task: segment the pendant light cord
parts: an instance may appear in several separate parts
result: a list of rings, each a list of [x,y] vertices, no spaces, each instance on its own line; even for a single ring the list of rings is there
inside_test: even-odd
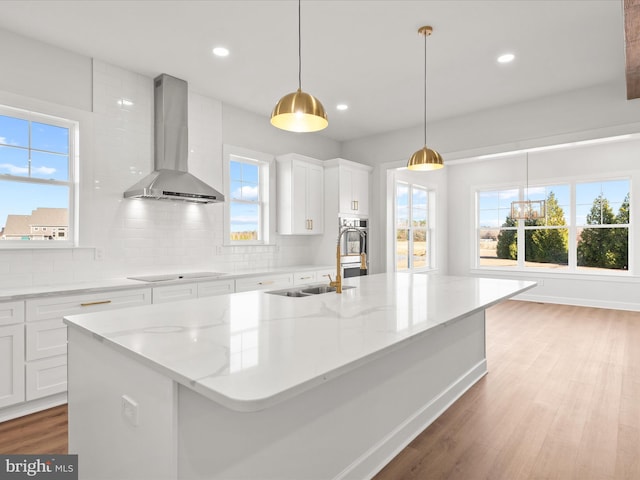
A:
[[[299,66],[298,70],[299,90],[301,90],[301,0],[298,0],[298,62]]]
[[[424,36],[424,119],[423,117],[424,123],[424,145],[426,148],[427,142],[427,45],[427,33]]]

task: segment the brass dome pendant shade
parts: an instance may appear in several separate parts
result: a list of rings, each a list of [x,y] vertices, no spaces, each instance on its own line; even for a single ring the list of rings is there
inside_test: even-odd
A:
[[[298,91],[283,96],[276,105],[271,116],[271,124],[278,128],[289,131],[296,132],[312,132],[322,130],[328,126],[328,122],[327,115],[323,106],[320,101],[313,96],[301,90],[301,39],[300,0],[298,0]]]
[[[426,144],[427,130],[426,109],[427,111],[427,85],[426,52],[426,38],[432,34],[433,30],[431,26],[422,26],[418,31],[419,34],[424,37],[425,41],[424,82],[425,87],[424,90],[424,147],[413,154],[409,160],[407,166],[408,170],[425,171],[439,169],[444,166],[442,157],[437,151],[427,148]]]

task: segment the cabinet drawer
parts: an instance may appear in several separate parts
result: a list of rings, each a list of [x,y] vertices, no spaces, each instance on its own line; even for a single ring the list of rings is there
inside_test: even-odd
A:
[[[59,296],[28,300],[26,302],[26,316],[27,322],[58,318],[68,315],[134,306],[150,304],[152,296],[151,288],[143,289],[122,290],[69,296]]]
[[[236,292],[239,292],[255,290],[274,289],[285,288],[293,285],[293,274],[287,274],[269,275],[256,277],[242,278],[236,280]]]
[[[26,360],[28,361],[66,354],[67,350],[67,329],[62,319],[53,319],[36,322],[30,322],[26,324]]]
[[[0,408],[23,402],[25,398],[24,378],[24,324],[17,324],[19,325],[0,326]]]
[[[335,280],[336,274],[336,269],[334,268],[332,269],[327,269],[319,270],[315,272],[316,276],[316,279],[318,283],[323,283],[331,281],[331,279]]]
[[[305,271],[303,272],[295,272],[293,281],[295,285],[303,285],[313,283],[316,281],[316,273],[313,271]]]
[[[155,287],[153,289],[153,302],[154,304],[170,302],[194,298],[197,298],[198,294],[198,287],[197,283],[187,283],[183,284],[171,285]]]
[[[204,297],[220,295],[224,294],[233,293],[235,289],[235,284],[234,280],[230,279],[231,280],[225,280],[202,282],[198,282],[198,297]]]
[[[17,301],[13,302],[6,302],[0,303],[0,325],[8,325],[13,324],[20,323],[24,322],[25,314],[24,301]]]
[[[26,366],[26,400],[28,401],[66,391],[67,389],[67,357],[65,355],[45,359],[28,362]]]

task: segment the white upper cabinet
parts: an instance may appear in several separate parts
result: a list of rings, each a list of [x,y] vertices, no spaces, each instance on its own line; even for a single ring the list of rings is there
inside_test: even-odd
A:
[[[324,173],[321,161],[296,154],[289,154],[277,157],[277,194],[278,234],[307,235],[323,234],[324,210]]]
[[[336,193],[339,199],[338,206],[340,214],[351,214],[361,216],[369,216],[369,183],[371,167],[342,159],[335,159],[326,162],[326,169],[331,172],[331,175],[327,175],[327,181],[333,181],[337,178],[338,191]]]

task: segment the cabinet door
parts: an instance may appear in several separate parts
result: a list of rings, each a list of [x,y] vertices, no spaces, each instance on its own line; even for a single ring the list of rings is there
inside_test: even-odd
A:
[[[224,280],[201,282],[198,283],[198,297],[206,297],[219,295],[233,293],[235,289],[235,284],[234,280],[230,279],[231,280]]]
[[[25,397],[24,356],[24,324],[18,324],[9,326],[0,326],[0,407],[4,407],[24,401]]]
[[[352,170],[345,167],[339,167],[339,209],[340,213],[353,213],[352,192]]]
[[[63,355],[67,353],[67,330],[66,326],[63,322],[62,317],[57,319],[46,320],[35,322],[30,322],[26,324],[26,360],[30,361],[45,358],[52,356]]]
[[[194,298],[197,298],[198,294],[198,283],[185,283],[183,284],[170,285],[155,287],[153,289],[153,304],[163,303]]]
[[[26,400],[28,401],[67,391],[67,355],[62,355],[26,363]]]
[[[307,226],[308,233],[319,234],[323,233],[324,207],[324,173],[322,167],[314,165],[309,165],[307,169],[307,178],[306,215],[308,223]]]
[[[291,217],[292,219],[292,227],[291,229],[293,234],[309,234],[309,225],[307,211],[307,178],[308,166],[305,162],[294,161],[292,167],[291,205],[292,211]]]
[[[23,323],[24,321],[25,310],[24,309],[24,301],[17,301],[15,302],[4,302],[0,303],[0,325],[9,325],[19,323]]]
[[[279,274],[267,275],[237,279],[235,286],[236,292],[242,292],[256,290],[275,290],[288,287],[293,285],[293,276],[290,272],[285,274]]]
[[[293,281],[294,285],[303,285],[313,283],[316,281],[316,275],[314,271],[305,271],[301,272],[294,272],[294,277]]]
[[[351,173],[352,181],[352,204],[355,208],[354,213],[361,215],[368,215],[369,211],[369,174],[367,171],[354,169]]]
[[[143,289],[122,290],[69,296],[56,296],[31,299],[26,301],[26,322],[58,318],[68,315],[101,311],[109,309],[151,304],[151,288]]]

